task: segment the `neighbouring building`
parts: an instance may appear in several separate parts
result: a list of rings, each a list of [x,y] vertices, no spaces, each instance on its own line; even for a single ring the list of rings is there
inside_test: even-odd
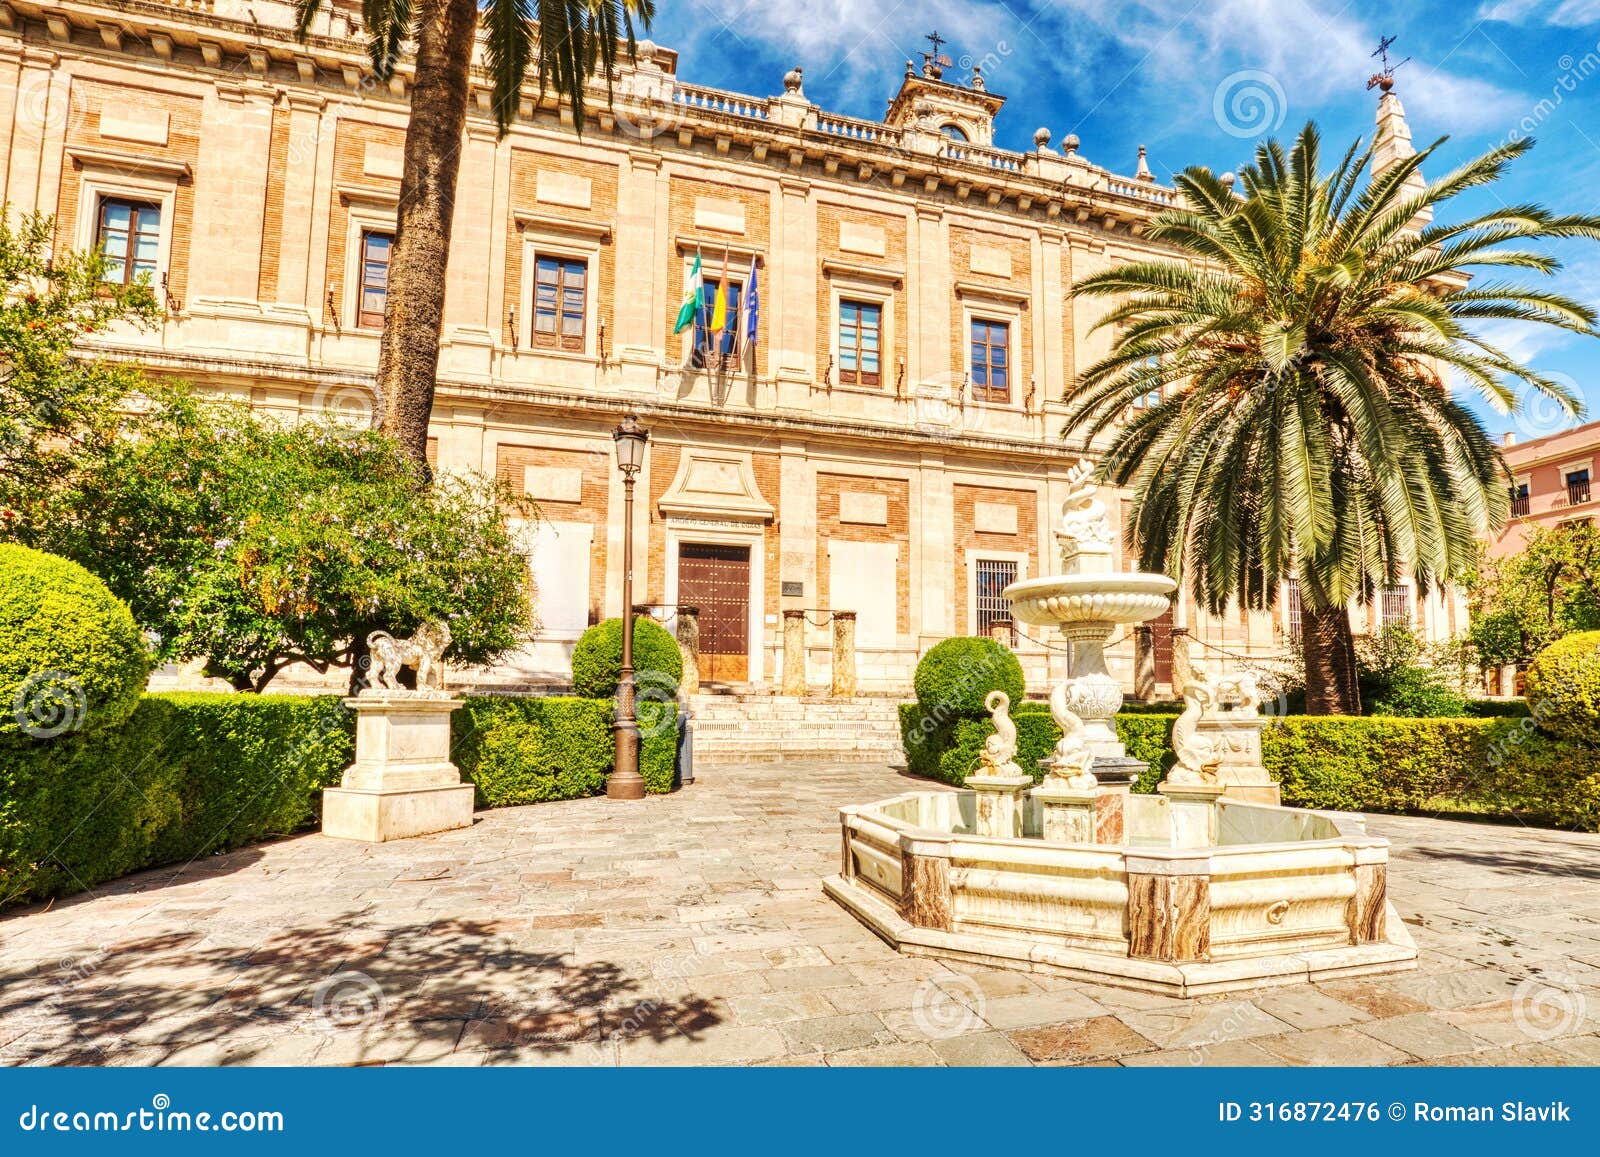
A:
[[[814,104],[799,67],[773,82],[777,95],[751,96],[684,82],[675,52],[646,42],[618,76],[613,104],[598,84],[583,132],[531,83],[509,135],[497,135],[480,73],[464,138],[431,452],[437,469],[493,472],[534,497],[545,517],[528,535],[544,628],[525,650],[481,679],[523,685],[563,680],[572,643],[588,624],[621,611],[621,493],[610,430],[634,410],[652,432],[636,530],[636,602],[701,608],[704,675],[768,687],[779,677],[783,611],[807,610],[810,681],[826,681],[830,650],[824,610],[855,611],[862,687],[902,689],[921,651],[948,635],[989,632],[1008,615],[1002,588],[1055,567],[1052,531],[1069,469],[1095,448],[1061,441],[1063,396],[1074,373],[1108,349],[1094,310],[1068,296],[1076,280],[1116,263],[1158,255],[1144,228],[1176,195],[1153,179],[1141,149],[1134,176],[1118,176],[1041,127],[1027,152],[992,144],[1004,99],[935,54],[907,64],[882,121],[835,115]],[[156,332],[105,334],[94,347],[293,417],[335,408],[370,415],[394,224],[411,66],[381,84],[372,77],[355,0],[325,2],[302,43],[287,0],[6,0],[0,7],[0,180],[12,209],[53,212],[61,247],[104,246],[123,276],[151,275],[170,313]],[[1172,682],[1174,636],[1208,656],[1277,654],[1297,627],[1292,588],[1274,612],[1207,616],[1184,603],[1150,632],[1141,664],[1128,637],[1111,651],[1125,678],[1159,694]],[[760,303],[753,342],[740,325],[702,358],[691,357],[698,327],[674,334],[673,319],[697,258],[710,296],[725,287],[735,315],[754,275]],[[1358,630],[1408,617],[1439,638],[1465,627],[1456,601],[1398,586],[1353,612]],[[1387,93],[1378,113],[1383,157],[1411,149],[1398,99]],[[1035,677],[1062,665],[1061,653],[1022,633],[1016,647]]]
[[[1597,514],[1596,461],[1600,453],[1600,422],[1593,422],[1519,443],[1511,433],[1506,433],[1502,453],[1512,476],[1512,517],[1491,549],[1493,556],[1504,556],[1519,551],[1533,528],[1591,522]]]

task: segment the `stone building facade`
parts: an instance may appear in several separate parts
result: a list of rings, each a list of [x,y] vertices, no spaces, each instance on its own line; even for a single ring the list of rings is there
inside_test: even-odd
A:
[[[1051,530],[1067,471],[1094,448],[1062,442],[1063,395],[1074,373],[1108,348],[1091,309],[1067,295],[1074,281],[1115,263],[1154,255],[1144,224],[1174,199],[1138,158],[1136,176],[1122,178],[1041,129],[1026,153],[992,147],[994,120],[1005,102],[976,76],[953,77],[935,59],[907,65],[883,122],[833,115],[811,101],[797,67],[767,96],[747,96],[682,81],[674,51],[643,43],[608,103],[599,87],[580,135],[568,111],[529,87],[516,125],[502,138],[488,115],[488,80],[479,75],[464,139],[431,451],[438,469],[494,472],[536,499],[544,519],[527,532],[544,625],[536,640],[484,681],[560,682],[573,641],[588,623],[621,612],[622,492],[609,432],[631,410],[652,431],[635,539],[638,603],[701,606],[708,678],[767,686],[779,678],[782,612],[806,609],[811,682],[827,682],[827,609],[856,611],[861,686],[903,688],[919,654],[939,638],[988,631],[1005,613],[1000,588],[1053,567]],[[127,252],[129,276],[148,270],[169,311],[158,331],[103,334],[97,350],[237,396],[287,418],[332,409],[370,416],[407,108],[409,65],[378,84],[367,62],[357,2],[330,0],[301,43],[286,0],[5,0],[0,14],[0,185],[13,210],[53,212],[60,246]],[[1275,612],[1209,618],[1184,605],[1154,631],[1145,680],[1170,681],[1170,628],[1228,655],[1276,653],[1294,628],[1290,598]],[[702,357],[672,322],[697,255],[712,289],[726,281],[742,298],[753,269],[760,289],[755,342],[729,339]],[[1455,632],[1454,605],[1411,597],[1410,610],[1435,634]],[[1018,636],[1017,650],[1037,677],[1061,660],[1042,640]],[[1111,650],[1132,684],[1134,639]]]

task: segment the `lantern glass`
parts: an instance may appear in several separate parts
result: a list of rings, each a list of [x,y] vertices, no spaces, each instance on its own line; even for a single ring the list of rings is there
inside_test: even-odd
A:
[[[642,467],[648,434],[647,430],[639,424],[635,415],[628,414],[615,430],[613,436],[616,443],[618,466],[625,474],[632,475]]]

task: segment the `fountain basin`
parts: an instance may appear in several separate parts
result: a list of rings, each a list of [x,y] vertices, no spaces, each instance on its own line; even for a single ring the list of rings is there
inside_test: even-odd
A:
[[[1171,594],[1178,587],[1174,579],[1164,575],[1137,573],[1081,573],[1027,579],[1011,584],[1002,594],[1010,600],[1013,618],[1030,625],[1053,626],[1075,623],[1100,623],[1108,625],[1134,625],[1159,616],[1169,607]]]
[[[1039,839],[1038,806],[1029,800],[1021,839],[977,836],[974,792],[912,792],[869,805],[841,808],[842,871],[823,885],[830,895],[901,952],[1058,975],[1181,997],[1414,968],[1415,948],[1386,899],[1388,841],[1365,834],[1363,817],[1224,800],[1214,802],[1216,844],[1183,847],[1185,826],[1173,823],[1173,804],[1163,796],[1129,796],[1125,804],[1124,844],[1051,844]]]

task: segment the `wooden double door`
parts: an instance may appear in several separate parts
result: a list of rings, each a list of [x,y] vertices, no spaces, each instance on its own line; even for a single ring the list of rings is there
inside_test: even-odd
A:
[[[700,632],[699,672],[702,682],[743,682],[749,679],[750,548],[746,546],[684,543],[679,546],[677,603],[698,607]]]

